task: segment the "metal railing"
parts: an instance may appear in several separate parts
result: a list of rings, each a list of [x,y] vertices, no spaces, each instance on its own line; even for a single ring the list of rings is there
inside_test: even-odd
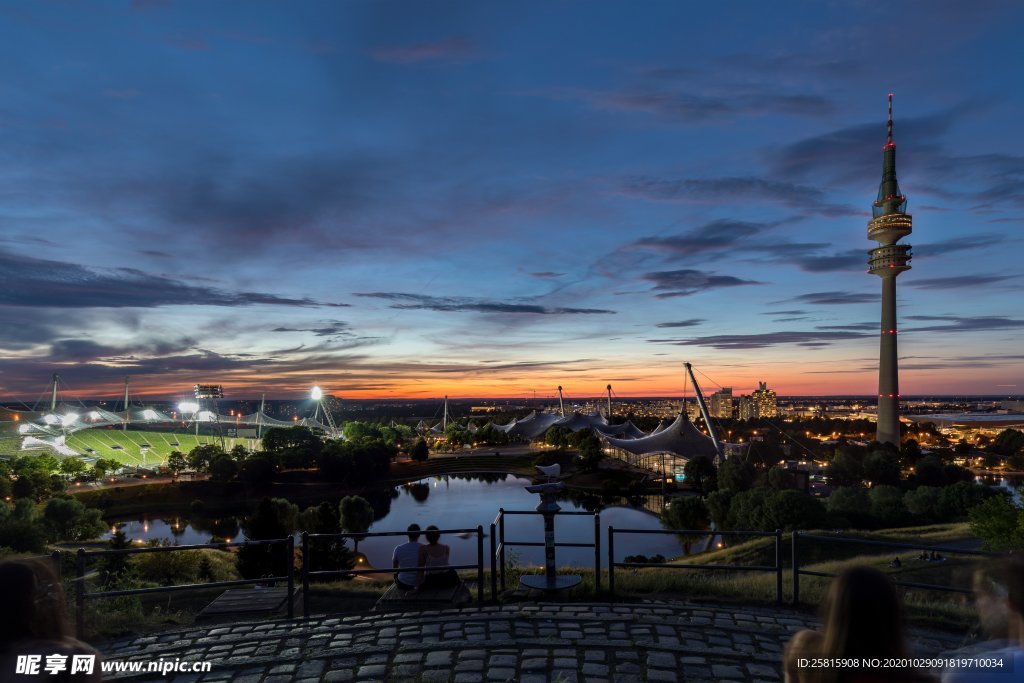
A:
[[[867,546],[900,550],[916,550],[972,557],[1007,557],[1005,553],[961,549],[952,547],[862,539],[846,536],[822,536],[794,530],[792,537],[791,555],[792,569],[792,601],[794,605],[798,604],[800,592],[800,576],[809,576],[831,578],[837,576],[835,574],[804,569],[800,567],[800,540]],[[893,580],[895,586],[966,594],[973,593],[972,589],[917,582]]]
[[[75,593],[76,597],[76,631],[80,639],[83,635],[85,603],[86,599],[94,599],[136,595],[153,594],[192,590],[260,584],[273,581],[287,581],[288,585],[288,619],[294,619],[294,590],[295,586],[294,565],[294,537],[290,537],[283,539],[249,541],[242,543],[218,543],[176,546],[149,546],[134,548],[113,549],[90,551],[80,548],[76,555]],[[255,547],[260,545],[269,546],[282,545],[286,546],[287,570],[285,575],[194,584],[188,584],[130,589],[90,592],[86,590],[86,558],[195,550]]]
[[[776,574],[776,588],[777,602],[782,603],[783,569],[780,550],[782,537],[781,529],[770,532],[742,531],[676,530],[649,530],[619,529],[609,526],[608,531],[608,583],[610,596],[615,597],[615,568],[648,568],[740,571],[757,571],[772,572]],[[665,534],[689,536],[727,536],[774,537],[775,561],[774,565],[732,565],[621,562],[614,562],[614,539],[616,534]]]
[[[532,515],[543,516],[540,512],[534,510],[530,511],[508,510],[500,508],[498,514],[490,526],[492,568],[491,577],[492,597],[497,595],[499,579],[502,591],[506,589],[506,547],[545,547],[544,542],[509,541],[505,540],[505,515]],[[594,523],[594,543],[555,542],[554,547],[594,548],[594,571],[595,591],[600,592],[601,586],[601,554],[600,513],[592,513],[581,511],[560,511],[554,516],[592,516]]]
[[[408,536],[408,531],[390,532],[345,533],[323,534],[310,534],[304,531],[301,536],[301,544],[303,559],[302,581],[303,591],[303,617],[309,619],[309,582],[310,578],[346,577],[376,574],[394,574],[397,570],[393,568],[375,569],[345,569],[310,571],[313,546],[309,541],[323,539],[345,539],[362,540],[369,537],[389,537]],[[474,528],[437,530],[438,534],[475,534],[477,539],[477,560],[476,564],[435,566],[430,567],[431,571],[446,570],[477,569],[477,604],[484,605],[484,559],[483,526],[479,525]]]

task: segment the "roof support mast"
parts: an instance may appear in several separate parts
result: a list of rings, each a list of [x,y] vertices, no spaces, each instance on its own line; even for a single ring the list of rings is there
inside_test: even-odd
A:
[[[718,462],[724,461],[724,447],[718,438],[714,427],[710,418],[704,398],[693,372],[692,366],[689,362],[685,362],[684,365],[694,386],[696,398],[703,418],[708,428],[709,435],[713,443],[718,454]]]
[[[447,394],[444,398],[444,408],[442,428],[446,432],[448,420],[448,397]]]
[[[560,414],[563,418],[565,415],[563,397],[563,389],[561,385],[557,387],[559,395]]]
[[[57,402],[58,384],[59,376],[56,372],[52,376],[52,393],[50,410],[52,412],[56,410]]]
[[[265,393],[261,395],[261,401],[258,413],[257,414],[257,431],[258,433],[257,438],[261,440],[262,438],[262,421],[265,408]]]
[[[609,383],[607,386],[607,393],[608,399],[607,397],[608,405],[607,404],[608,411],[607,418],[610,420],[612,416],[611,393],[612,388]]]
[[[124,404],[125,417],[122,426],[122,430],[127,430],[127,427],[130,420],[129,403],[129,378],[127,375],[124,380]]]

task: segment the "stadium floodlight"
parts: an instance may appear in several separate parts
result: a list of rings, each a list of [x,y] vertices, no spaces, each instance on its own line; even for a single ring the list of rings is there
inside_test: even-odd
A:
[[[32,430],[32,426],[29,424],[23,424],[18,427],[18,432],[21,434],[25,434]]]
[[[51,414],[47,414],[43,416],[43,421],[48,425],[52,425],[56,424],[60,421],[55,415]]]
[[[157,420],[158,416],[155,410],[149,409],[144,409],[142,415],[145,420]]]
[[[318,401],[322,399],[323,395],[323,392],[319,386],[314,386],[311,391],[311,396],[312,400]]]
[[[195,402],[185,401],[178,404],[178,409],[184,414],[193,414],[199,411],[200,405]]]
[[[91,411],[88,416],[91,420],[96,421],[101,419],[101,414],[97,411]]]
[[[73,425],[75,421],[79,420],[79,415],[75,413],[67,413],[61,417],[61,426],[65,427]]]
[[[216,422],[217,420],[216,415],[212,411],[206,410],[198,412],[195,418],[196,422]]]

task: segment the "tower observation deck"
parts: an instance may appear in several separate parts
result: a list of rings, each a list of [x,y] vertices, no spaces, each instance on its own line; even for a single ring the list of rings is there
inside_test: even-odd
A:
[[[897,243],[912,232],[912,216],[906,212],[907,200],[899,188],[896,173],[896,148],[893,140],[892,93],[888,96],[889,107],[887,144],[883,147],[883,173],[877,196],[872,209],[872,219],[868,224],[868,238],[877,242],[879,246],[869,251],[868,272],[882,278],[882,298],[877,426],[877,441],[900,445],[899,404],[896,305],[896,276],[910,268],[911,245]]]

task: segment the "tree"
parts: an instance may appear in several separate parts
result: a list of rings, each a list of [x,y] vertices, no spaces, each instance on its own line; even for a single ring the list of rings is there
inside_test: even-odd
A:
[[[214,481],[223,482],[229,481],[237,475],[239,468],[238,463],[229,455],[223,454],[216,457],[209,466],[211,477]]]
[[[724,490],[717,490],[708,494],[705,502],[712,520],[718,529],[727,529],[731,504],[734,494],[732,491]]]
[[[871,512],[881,526],[887,527],[892,526],[899,526],[907,520],[907,510],[903,501],[903,491],[893,486],[882,485],[873,487],[868,493],[871,506]]]
[[[998,434],[988,447],[989,451],[1002,455],[1007,456],[1015,455],[1024,451],[1024,432],[1014,429],[1006,429]]]
[[[357,534],[354,538],[355,550],[358,554],[358,543],[361,539],[359,535],[367,532],[374,519],[373,509],[368,501],[360,496],[345,496],[339,503],[340,528],[349,533]]]
[[[986,549],[995,551],[1014,550],[1024,548],[1024,510],[1014,506],[1004,494],[988,498],[970,510],[968,516],[972,533],[983,540]]]
[[[330,537],[318,539],[311,539],[309,543],[310,555],[302,559],[310,571],[322,571],[353,568],[355,561],[354,555],[345,544],[345,539]],[[323,502],[304,511],[300,514],[300,527],[310,534],[337,534],[342,531],[339,511],[337,507],[328,502]]]
[[[422,462],[427,460],[429,456],[429,450],[425,441],[423,438],[417,438],[410,452],[410,458],[415,461]]]
[[[43,512],[43,523],[46,528],[50,539],[57,542],[68,541],[86,541],[100,536],[106,531],[107,527],[103,521],[100,510],[88,508],[76,499],[68,497],[55,497],[48,501]]]
[[[550,428],[545,432],[544,439],[545,443],[559,449],[564,449],[568,447],[571,431],[565,427],[555,426]]]
[[[941,505],[942,489],[930,486],[920,486],[916,489],[906,492],[903,498],[904,505],[911,514],[925,521],[941,521],[944,517],[944,512]]]
[[[168,454],[167,466],[172,476],[172,480],[176,480],[179,475],[188,468],[187,462],[183,453],[177,450],[173,450]]]
[[[262,440],[263,449],[265,453],[287,467],[309,467],[317,461],[324,447],[324,442],[307,427],[298,426],[287,428],[271,428],[266,431]]]
[[[603,457],[600,440],[593,433],[587,433],[585,437],[580,440],[579,444],[580,460],[581,466],[584,471],[593,471],[597,470]]]
[[[224,451],[218,445],[212,444],[198,445],[190,451],[187,457],[188,464],[191,469],[196,472],[208,472],[213,461],[218,458],[225,455]]]
[[[825,502],[826,510],[830,513],[847,520],[849,524],[855,528],[864,528],[870,525],[871,505],[867,490],[857,487],[839,487],[831,492]]]
[[[60,472],[71,479],[82,474],[88,469],[88,465],[80,459],[76,457],[66,457],[60,461]]]
[[[941,519],[950,521],[963,520],[967,518],[969,510],[988,498],[1001,494],[989,487],[967,481],[959,481],[941,489],[940,505]]]
[[[718,489],[723,490],[730,490],[736,493],[746,491],[752,487],[755,479],[755,472],[752,464],[743,459],[734,457],[725,460],[718,468]]]
[[[762,529],[768,531],[779,529],[786,531],[811,528],[820,525],[823,509],[819,500],[803,492],[791,489],[772,492],[767,498]]]
[[[247,518],[243,524],[246,537],[252,540],[266,540],[283,539],[295,532],[298,515],[298,507],[286,500],[278,498],[263,498],[252,515]],[[284,575],[292,558],[288,557],[285,544],[271,545],[243,545],[238,554],[238,569],[244,578],[258,578],[268,575]]]
[[[685,481],[691,485],[698,491],[706,495],[718,488],[717,469],[711,459],[705,456],[696,456],[688,461],[684,467],[684,473]]]
[[[940,487],[946,485],[946,476],[943,463],[936,456],[931,455],[923,457],[919,460],[916,466],[915,482],[919,485]]]
[[[901,471],[898,456],[887,450],[875,450],[863,461],[863,477],[875,485],[897,485],[900,480]]]
[[[852,452],[839,452],[831,462],[828,469],[828,476],[829,484],[834,488],[856,486],[861,485],[863,480],[863,473],[861,463]]]
[[[239,480],[252,484],[260,485],[269,483],[274,479],[277,469],[273,462],[267,457],[262,455],[256,455],[247,459],[241,463],[238,475]]]
[[[707,528],[710,521],[709,510],[699,496],[688,496],[674,498],[662,514],[661,523],[666,529],[677,530],[703,530]],[[685,554],[689,554],[693,542],[698,539],[701,535],[687,534],[681,534]]]

